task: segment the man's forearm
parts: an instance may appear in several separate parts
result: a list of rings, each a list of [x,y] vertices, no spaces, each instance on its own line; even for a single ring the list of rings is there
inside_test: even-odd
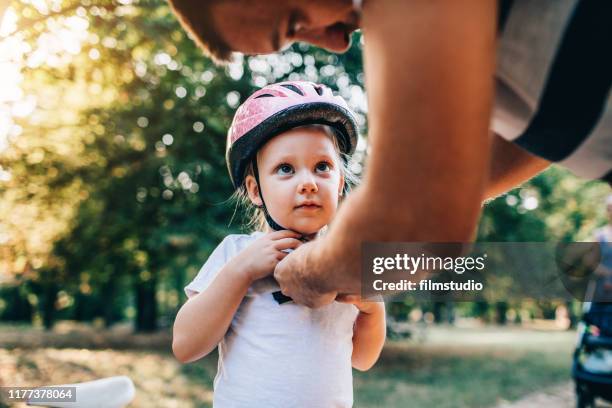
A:
[[[319,243],[310,260],[315,271],[330,269],[322,283],[341,292],[355,293],[359,289],[360,253],[362,243],[369,241],[423,241],[460,242],[470,240],[475,230],[488,177],[490,146],[488,131],[493,85],[495,34],[495,6],[489,1],[470,2],[468,7],[462,2],[401,2],[382,0],[367,3],[364,12],[365,68],[370,110],[369,134],[370,148],[364,183],[347,198],[325,238]]]
[[[371,225],[384,240],[439,241],[464,241],[472,236],[480,211],[480,199],[486,184],[490,153],[488,130],[492,97],[495,48],[495,8],[491,2],[479,1],[466,3],[416,1],[410,2],[378,1],[370,3],[364,18],[366,84],[368,85],[371,151],[364,185],[370,193],[372,206],[378,206],[388,221],[381,226]]]
[[[491,159],[489,171],[489,179],[485,193],[484,199],[494,198],[518,186],[548,167],[550,162],[531,154],[515,144],[507,141],[498,135],[492,135],[493,139],[491,149]]]

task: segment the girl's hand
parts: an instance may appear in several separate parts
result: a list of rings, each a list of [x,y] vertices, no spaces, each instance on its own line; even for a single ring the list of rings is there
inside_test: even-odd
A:
[[[335,300],[342,303],[354,304],[358,308],[361,313],[370,314],[384,312],[384,304],[382,298],[378,297],[367,300],[363,300],[360,295],[339,294]]]
[[[251,282],[269,275],[273,272],[278,262],[284,258],[288,253],[283,251],[289,249],[295,249],[303,243],[297,239],[302,235],[293,231],[285,230],[270,232],[257,239],[240,253],[236,259],[241,265],[248,278]]]

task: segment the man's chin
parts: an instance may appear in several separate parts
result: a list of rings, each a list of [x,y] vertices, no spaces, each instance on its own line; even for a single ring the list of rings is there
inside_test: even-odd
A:
[[[350,41],[348,45],[341,48],[335,47],[322,47],[326,50],[333,53],[338,54],[343,54],[347,52],[350,48]]]

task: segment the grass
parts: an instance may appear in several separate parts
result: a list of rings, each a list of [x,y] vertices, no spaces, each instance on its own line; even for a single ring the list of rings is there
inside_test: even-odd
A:
[[[415,350],[405,350],[419,355],[412,359],[404,354],[398,354],[387,351],[378,366],[367,373],[358,373],[355,377],[355,399],[360,407],[432,407],[485,407],[494,405],[502,400],[514,400],[528,393],[561,381],[569,379],[569,364],[551,353],[528,352],[524,353],[503,353],[487,350],[481,350],[477,353],[467,355],[457,350]]]
[[[0,385],[9,386],[33,386],[87,381],[114,375],[127,375],[133,380],[136,387],[136,398],[130,407],[212,407],[212,379],[186,375],[183,371],[183,367],[179,364],[167,353],[156,351],[98,350],[41,348],[43,349],[0,349]],[[212,368],[214,364],[213,358],[208,358],[204,361],[203,366]]]
[[[422,345],[406,343],[389,343],[376,366],[368,372],[355,374],[354,386],[356,406],[363,407],[487,407],[495,405],[503,400],[515,400],[527,394],[570,379],[571,354],[575,335],[571,332],[548,332],[502,329],[456,329],[443,328],[433,330]]]
[[[429,328],[423,343],[403,341],[388,342],[378,363],[369,372],[354,372],[355,407],[491,407],[503,400],[515,400],[529,393],[570,379],[569,372],[574,333],[564,332],[490,328]],[[138,392],[132,407],[210,407],[212,399],[212,383],[216,370],[216,354],[195,363],[186,365],[179,365],[167,350],[131,350],[59,348],[24,347],[0,348],[0,385],[41,385],[85,381],[111,375],[129,375],[134,381]]]

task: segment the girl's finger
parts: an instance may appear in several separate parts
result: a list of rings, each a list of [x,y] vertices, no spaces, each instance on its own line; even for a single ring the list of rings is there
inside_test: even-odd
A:
[[[290,249],[294,249],[302,245],[301,241],[295,238],[285,238],[275,241],[274,246],[275,249],[280,250]]]

